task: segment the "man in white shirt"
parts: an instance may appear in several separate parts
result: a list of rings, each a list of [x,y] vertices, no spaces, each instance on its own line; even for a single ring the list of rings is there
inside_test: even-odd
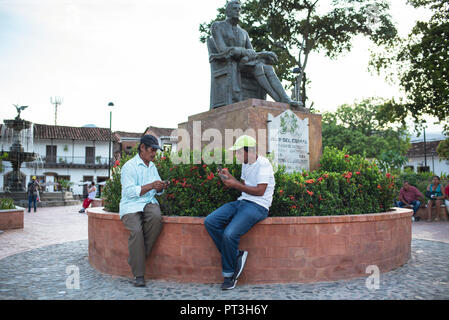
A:
[[[207,216],[204,223],[207,230],[214,242],[222,257],[222,273],[224,277],[224,281],[221,287],[224,290],[229,290],[234,288],[237,281],[243,270],[248,255],[248,251],[242,251],[238,249],[240,238],[250,230],[254,225],[268,216],[268,211],[271,206],[275,183],[273,168],[267,158],[257,155],[255,139],[245,134],[237,139],[234,145],[230,150],[236,150],[236,157],[242,164],[241,182],[233,177],[226,168],[219,171],[220,176],[225,186],[239,190],[243,193],[236,201],[225,204]]]

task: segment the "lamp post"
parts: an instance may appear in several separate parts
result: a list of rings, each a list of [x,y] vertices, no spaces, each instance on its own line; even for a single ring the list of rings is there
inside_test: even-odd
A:
[[[111,150],[112,132],[111,126],[112,120],[112,108],[110,108],[110,123],[109,130],[110,128],[109,143],[109,157],[108,174],[108,178],[110,178],[111,160]],[[114,105],[111,101],[108,105],[108,107],[113,107]]]

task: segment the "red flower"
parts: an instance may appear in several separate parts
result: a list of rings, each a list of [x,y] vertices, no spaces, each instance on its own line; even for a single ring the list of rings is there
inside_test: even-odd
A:
[[[360,175],[360,172],[355,172],[355,174]]]
[[[165,160],[166,158],[167,157],[163,156],[162,155],[161,160]]]
[[[343,157],[348,158],[349,158],[349,155],[346,155]]]
[[[292,205],[291,207],[292,209],[296,209],[297,208],[296,205]]]
[[[208,166],[205,164],[204,163],[202,167],[205,168]]]
[[[383,188],[379,185],[376,187],[381,190]]]
[[[290,195],[289,197],[291,200],[295,200],[294,196]]]
[[[305,183],[310,184],[314,183],[316,181],[313,179],[308,179],[310,180],[306,180]]]
[[[278,191],[280,192],[279,193],[282,195],[284,191],[282,189]]]
[[[391,174],[389,173],[387,173],[386,176],[389,180],[391,176]]]
[[[207,177],[208,180],[212,180],[214,177],[214,175],[212,171]]]
[[[312,196],[313,196],[314,193],[312,191],[306,190],[309,195]]]
[[[323,177],[321,177],[316,180],[319,182],[320,182],[324,180]]]
[[[324,179],[325,178],[328,178],[330,176],[327,174],[323,174]]]
[[[119,166],[120,164],[119,160],[116,160],[115,163],[116,166]]]
[[[352,172],[348,172],[343,176],[347,179],[350,179],[352,176]]]

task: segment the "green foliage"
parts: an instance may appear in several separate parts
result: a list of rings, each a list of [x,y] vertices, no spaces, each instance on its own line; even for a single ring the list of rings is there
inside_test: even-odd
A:
[[[397,192],[394,175],[382,173],[374,163],[359,155],[350,155],[343,151],[332,148],[325,148],[320,163],[320,170],[314,171],[289,174],[281,167],[275,173],[276,184],[270,214],[274,216],[298,216],[359,214],[387,211],[392,205],[394,197]],[[175,164],[169,155],[160,153],[156,157],[154,161],[162,180],[171,180],[171,184],[158,199],[163,214],[168,215],[193,216],[206,216],[225,203],[236,200],[240,194],[236,189],[225,189],[217,173],[217,165],[213,163],[207,165],[202,157],[198,164]],[[103,191],[106,211],[118,212],[121,194],[120,171],[124,163],[134,155],[122,157],[120,162],[116,163],[113,169],[112,179],[108,181]],[[225,165],[233,176],[239,179],[241,174],[241,167],[234,159],[234,163]],[[191,152],[189,160],[193,163],[194,156]]]
[[[389,13],[389,5],[387,1],[376,1],[377,10],[380,26],[374,29],[370,28],[368,23],[370,7],[371,4],[364,0],[334,0],[330,9],[325,11],[326,1],[288,0],[247,0],[241,2],[241,13],[240,26],[248,32],[253,46],[256,51],[274,51],[280,59],[275,69],[280,79],[285,79],[292,85],[296,77],[291,72],[292,68],[299,66],[303,72],[300,78],[305,84],[309,82],[305,73],[310,52],[322,52],[332,59],[344,52],[351,50],[353,38],[359,35],[363,35],[369,38],[377,45],[388,43],[395,37],[397,32],[391,20]],[[225,19],[225,6],[218,9],[217,17],[212,21],[199,25],[200,41],[204,43],[210,34],[210,27],[213,22]],[[303,103],[306,98],[305,87],[302,87]]]
[[[224,188],[220,178],[217,176],[218,168],[216,163],[206,164],[202,158],[199,164],[174,164],[167,153],[163,155],[159,154],[154,162],[162,179],[166,180],[170,180],[171,184],[158,199],[160,203],[162,212],[167,215],[194,216],[205,216],[207,215],[225,203],[236,200],[240,194],[237,190]],[[233,163],[224,165],[235,178],[240,179],[241,173],[241,165],[237,164],[234,157]],[[190,156],[190,163],[193,163],[193,151]],[[224,159],[224,151],[222,151],[222,159]]]
[[[276,184],[273,202],[270,212],[275,216],[297,216],[336,215],[359,214],[381,212],[388,210],[393,204],[394,195],[397,191],[394,176],[389,173],[382,173],[378,168],[375,163],[359,155],[349,155],[344,151],[333,148],[325,148],[320,163],[320,169],[316,171],[288,174],[281,171],[276,172]]]
[[[121,198],[121,192],[122,188],[121,181],[121,169],[126,162],[132,158],[137,154],[137,148],[132,148],[129,154],[123,152],[120,161],[117,160],[114,165],[111,172],[111,177],[106,183],[102,191],[102,197],[104,200],[104,206],[107,211],[114,212],[119,212],[119,206]]]
[[[449,138],[444,139],[446,140],[441,141],[438,145],[436,150],[440,158],[449,160]]]
[[[0,156],[0,173],[4,171],[3,164],[3,160],[6,160],[8,156],[8,153],[6,152],[2,152]]]
[[[74,183],[68,180],[62,179],[64,180],[60,180],[59,183],[61,187],[62,192],[63,191],[65,190],[69,190],[69,189]]]
[[[388,151],[382,152],[378,158],[377,157],[379,168],[383,171],[387,171],[397,169],[399,169],[408,162],[408,161],[407,157],[403,156],[398,152],[394,150],[390,150]]]
[[[322,132],[323,146],[335,147],[339,149],[343,149],[352,154],[357,154],[364,155],[369,158],[379,158],[390,167],[395,167],[403,158],[410,146],[410,141],[406,127],[402,127],[395,129],[386,126],[386,122],[379,110],[383,100],[375,98],[371,98],[349,105],[346,104],[341,106],[333,113],[327,112],[323,114],[322,123]]]
[[[4,210],[15,209],[16,207],[14,203],[13,199],[9,198],[0,198],[0,210]]]
[[[378,72],[386,71],[391,73],[386,76],[394,79],[398,78],[399,83],[406,95],[406,99],[398,101],[392,100],[387,102],[382,109],[391,120],[400,120],[404,123],[407,116],[412,116],[418,126],[426,121],[424,115],[430,115],[438,118],[441,122],[446,121],[445,129],[449,130],[448,120],[449,116],[449,53],[447,49],[449,45],[449,4],[447,0],[410,0],[407,2],[415,7],[427,7],[434,13],[428,22],[418,21],[406,39],[398,39],[388,46],[379,54],[373,54],[370,64],[372,68]]]

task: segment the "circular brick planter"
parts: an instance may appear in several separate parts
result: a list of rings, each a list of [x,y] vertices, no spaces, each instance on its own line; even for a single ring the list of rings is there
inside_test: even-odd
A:
[[[24,228],[24,208],[16,206],[16,209],[0,210],[0,230],[2,230]]]
[[[392,270],[406,263],[411,255],[411,220],[412,210],[396,208],[387,213],[356,215],[316,217],[270,217],[254,226],[248,233],[241,238],[240,249],[249,250],[246,266],[239,280],[240,283],[278,283],[330,281],[367,276],[366,269],[368,265],[376,265],[382,273]],[[194,217],[163,216],[164,227],[147,261],[145,277],[149,279],[161,279],[185,282],[214,283],[222,282],[221,269],[221,257],[203,225],[204,218]],[[127,241],[128,233],[117,213],[104,212],[102,208],[89,208],[88,214],[89,262],[98,271],[109,274],[132,277],[127,261],[128,255]]]

